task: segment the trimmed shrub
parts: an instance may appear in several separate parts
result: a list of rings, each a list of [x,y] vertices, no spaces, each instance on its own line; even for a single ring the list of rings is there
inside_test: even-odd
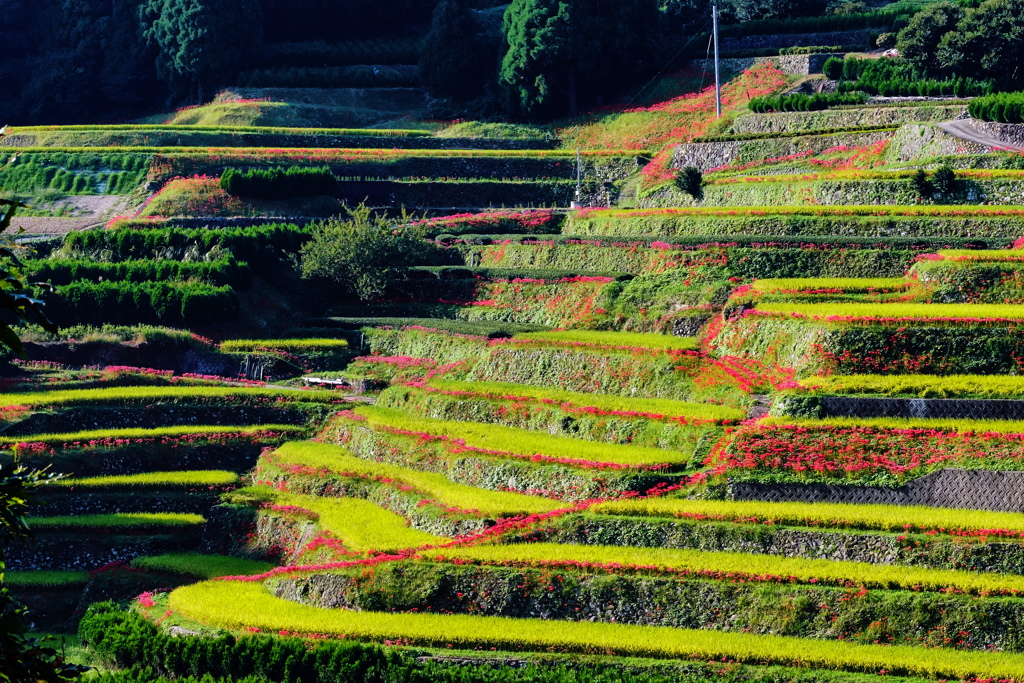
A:
[[[335,195],[337,188],[337,180],[328,166],[314,167],[291,166],[286,168],[276,167],[243,171],[233,168],[226,169],[222,174],[220,180],[220,187],[231,195],[267,199],[284,199],[290,197],[302,196]]]

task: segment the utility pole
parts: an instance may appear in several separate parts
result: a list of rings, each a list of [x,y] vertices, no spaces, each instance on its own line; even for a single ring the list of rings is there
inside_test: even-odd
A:
[[[716,108],[717,118],[721,118],[722,114],[721,89],[720,76],[719,51],[718,20],[717,5],[713,5],[712,10],[714,45],[715,81],[716,95]]]
[[[571,204],[572,208],[582,208],[582,174],[581,153],[581,149],[577,147],[576,154],[576,178],[577,184],[575,196],[575,200]]]

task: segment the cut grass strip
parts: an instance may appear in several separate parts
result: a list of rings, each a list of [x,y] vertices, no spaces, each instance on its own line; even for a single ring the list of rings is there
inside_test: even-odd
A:
[[[569,344],[578,344],[619,348],[634,348],[661,351],[682,351],[695,350],[699,347],[697,339],[692,337],[679,337],[667,335],[621,332],[605,332],[585,330],[564,330],[523,333],[515,335],[514,339]]]
[[[263,388],[214,387],[161,386],[145,387],[137,386],[40,392],[0,394],[0,406],[41,406],[80,405],[94,403],[115,403],[125,401],[158,400],[187,400],[245,398],[262,398],[285,401],[330,402],[339,400],[337,394],[325,391],[303,390],[279,390]]]
[[[567,622],[468,615],[400,614],[317,608],[277,598],[261,585],[249,582],[211,581],[180,588],[170,594],[167,606],[184,617],[208,626],[235,630],[256,629],[274,634],[283,630],[304,634],[323,634],[378,641],[399,639],[414,644],[502,650],[613,654],[621,656],[725,660],[754,664],[796,665],[828,669],[921,676],[936,679],[998,678],[1024,680],[1024,655],[901,646],[864,645],[845,642],[792,637],[593,622]]]
[[[471,448],[499,457],[503,456],[535,458],[539,461],[547,459],[581,467],[596,467],[607,466],[660,468],[667,465],[684,465],[689,457],[682,452],[635,446],[616,445],[555,436],[523,429],[487,424],[438,420],[415,416],[396,410],[373,407],[359,407],[353,412],[374,427],[388,429],[413,436],[426,435],[445,438],[460,442]]]
[[[1024,535],[1024,513],[935,508],[920,506],[858,505],[819,502],[813,503],[782,502],[694,500],[664,498],[615,500],[589,508],[591,513],[613,515],[666,517],[683,517],[741,522],[757,522],[788,526],[861,529],[894,532],[934,530],[975,532],[992,531],[1009,531]]]
[[[90,581],[90,572],[81,571],[37,570],[39,571],[9,571],[3,574],[3,582],[6,586],[14,588],[48,588],[52,589],[69,588],[80,588]]]
[[[253,426],[210,426],[198,425],[164,427],[148,429],[138,428],[95,430],[58,434],[42,434],[0,437],[0,445],[40,443],[49,444],[62,444],[67,447],[87,447],[129,445],[134,442],[154,440],[171,440],[189,436],[206,437],[208,439],[196,439],[197,442],[233,436],[273,434],[282,435],[298,435],[306,431],[302,426],[269,424]]]
[[[587,411],[591,408],[601,412],[648,417],[655,419],[668,419],[722,421],[736,421],[745,418],[745,411],[716,405],[663,399],[643,398],[634,398],[605,394],[589,394],[565,391],[553,388],[501,382],[469,382],[450,380],[438,377],[430,380],[429,387],[444,392],[452,392],[474,396],[483,396],[488,398],[514,400],[530,399],[550,403],[566,404]]]
[[[817,394],[906,396],[938,398],[953,397],[993,397],[1016,398],[1024,397],[1024,376],[986,375],[835,375],[808,377],[800,383]]]
[[[730,552],[711,552],[683,549],[641,548],[618,546],[582,546],[547,543],[521,543],[510,545],[467,546],[425,551],[419,556],[425,559],[447,558],[454,560],[469,560],[491,565],[552,563],[573,565],[578,563],[619,567],[655,568],[707,576],[714,578],[733,575],[761,580],[768,578],[843,586],[851,585],[884,589],[910,589],[935,591],[950,588],[974,594],[987,593],[1024,594],[1024,577],[1007,575],[901,566],[896,567],[863,562],[816,560]]]
[[[974,433],[1024,434],[1024,421],[998,420],[961,420],[937,418],[859,418],[837,417],[814,419],[779,417],[766,417],[759,423],[765,425],[790,425],[815,428],[828,427],[865,427],[895,430],[930,430],[950,432]]]
[[[66,479],[59,480],[48,485],[63,488],[151,488],[174,487],[206,487],[229,486],[238,483],[240,479],[236,473],[222,470],[198,470],[194,471],[158,472],[130,475],[121,475]]]
[[[324,471],[344,476],[350,474],[360,477],[370,477],[398,485],[405,484],[449,507],[454,507],[492,517],[506,517],[541,513],[565,507],[562,503],[544,498],[515,493],[492,491],[453,482],[440,474],[420,471],[391,464],[359,459],[340,446],[308,441],[285,443],[271,457],[274,464],[292,465]]]
[[[826,290],[835,290],[850,293],[861,293],[880,290],[902,290],[916,284],[904,278],[774,278],[757,280],[752,285],[753,291],[761,293],[796,292]]]
[[[117,513],[113,514],[78,515],[74,516],[27,517],[28,526],[35,530],[68,529],[97,529],[101,528],[138,530],[143,529],[168,529],[199,526],[206,523],[205,518],[198,514],[178,513]]]
[[[451,539],[432,535],[426,532],[410,528],[403,517],[366,500],[350,498],[329,498],[283,493],[278,492],[276,496],[277,504],[302,508],[318,515],[320,527],[342,542],[349,549],[355,551],[370,551],[391,552],[446,542]]]
[[[323,351],[335,351],[348,348],[349,344],[345,339],[312,338],[308,339],[247,340],[230,340],[220,343],[220,349],[225,352],[250,352],[258,350],[282,350],[302,352]]]
[[[1016,320],[1024,319],[1024,305],[994,304],[982,304],[860,303],[835,302],[804,304],[776,303],[758,304],[756,310],[760,312],[793,315],[825,320],[846,318],[907,319]]]
[[[270,570],[274,565],[266,562],[220,555],[209,555],[194,553],[172,553],[155,556],[136,557],[132,560],[131,566],[142,569],[183,575],[207,580],[224,576],[241,576],[259,574]]]

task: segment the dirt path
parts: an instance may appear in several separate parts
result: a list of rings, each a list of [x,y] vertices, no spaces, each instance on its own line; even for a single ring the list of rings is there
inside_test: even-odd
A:
[[[945,132],[955,137],[988,147],[1020,152],[1024,152],[1024,148],[1007,143],[995,137],[979,131],[970,125],[969,120],[957,120],[936,124]]]

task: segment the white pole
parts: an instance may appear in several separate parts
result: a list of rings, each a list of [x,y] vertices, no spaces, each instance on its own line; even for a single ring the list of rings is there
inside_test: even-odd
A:
[[[717,6],[713,4],[713,26],[715,58],[715,76],[716,98],[716,109],[717,117],[721,118],[722,114],[721,91],[720,75],[719,54],[718,19]]]

